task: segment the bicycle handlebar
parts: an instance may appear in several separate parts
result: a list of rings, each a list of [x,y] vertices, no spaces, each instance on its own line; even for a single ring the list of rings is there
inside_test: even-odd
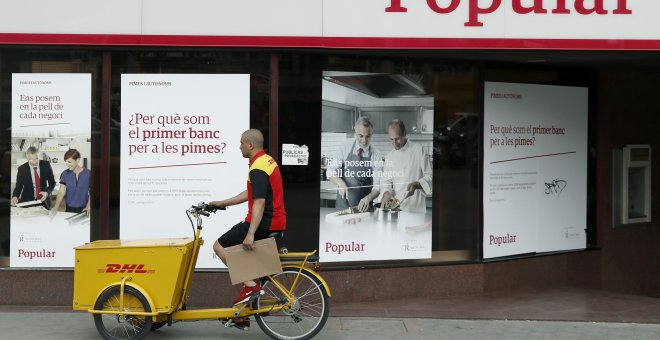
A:
[[[196,205],[192,205],[189,209],[186,210],[186,214],[191,224],[195,238],[199,237],[195,232],[195,227],[199,232],[202,228],[202,216],[209,217],[211,212],[214,212],[218,210],[226,210],[226,207],[219,207],[210,205],[204,202],[201,202]],[[196,227],[194,221],[193,223],[193,216],[196,220]]]
[[[191,214],[198,215],[206,216],[206,217],[210,216],[210,213],[213,212],[213,213],[218,210],[226,210],[226,207],[219,207],[208,204],[204,202],[201,202],[196,205],[192,205],[190,209],[188,210]]]

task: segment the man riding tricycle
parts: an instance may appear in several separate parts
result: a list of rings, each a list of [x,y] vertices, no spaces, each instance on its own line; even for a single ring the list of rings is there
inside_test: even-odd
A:
[[[249,176],[246,190],[226,200],[195,204],[185,211],[194,229],[194,238],[130,240],[99,240],[75,248],[74,291],[73,309],[87,311],[93,315],[97,330],[105,339],[141,339],[151,330],[180,321],[189,320],[220,319],[225,326],[246,329],[253,315],[261,329],[273,339],[309,339],[321,330],[328,317],[330,291],[324,279],[317,273],[318,259],[316,252],[289,253],[285,250],[278,254],[273,245],[272,255],[280,264],[275,263],[273,270],[256,277],[245,278],[243,289],[231,308],[193,309],[187,306],[192,278],[201,245],[202,218],[227,206],[248,202],[248,213],[245,220],[235,225],[215,242],[213,247],[216,254],[226,265],[228,250],[236,247],[250,252],[261,242],[268,243],[270,237],[280,238],[286,225],[281,177],[277,163],[263,151],[263,135],[256,129],[244,131],[241,137],[240,148],[243,156],[249,159]]]
[[[258,279],[263,293],[252,295],[246,300],[228,308],[198,309],[188,308],[189,292],[199,250],[203,242],[200,233],[202,229],[202,218],[207,216],[213,208],[201,202],[185,211],[190,218],[196,220],[195,238],[146,239],[142,240],[99,240],[77,247],[74,274],[74,294],[73,309],[86,311],[92,314],[98,331],[106,339],[142,339],[149,331],[180,321],[190,320],[219,319],[227,327],[253,316],[262,330],[273,339],[309,339],[321,330],[328,317],[330,292],[326,282],[315,270],[318,264],[316,252],[295,252],[278,254],[283,268],[281,272]]]

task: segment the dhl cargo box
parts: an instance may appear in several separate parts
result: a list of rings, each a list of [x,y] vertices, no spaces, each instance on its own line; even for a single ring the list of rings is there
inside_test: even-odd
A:
[[[193,255],[193,246],[194,240],[190,238],[174,238],[172,239],[113,240],[98,240],[75,248],[74,288],[73,305],[74,310],[88,310],[93,309],[97,298],[109,285],[120,284],[124,277],[130,277],[130,282],[144,290],[153,303],[153,312],[170,313],[183,299],[184,281],[187,269]]]

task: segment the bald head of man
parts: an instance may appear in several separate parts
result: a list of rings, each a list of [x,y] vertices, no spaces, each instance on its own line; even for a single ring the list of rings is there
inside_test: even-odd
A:
[[[251,129],[244,132],[241,137],[240,144],[240,149],[243,157],[248,158],[252,158],[255,154],[263,149],[264,138],[262,132],[256,129]]]

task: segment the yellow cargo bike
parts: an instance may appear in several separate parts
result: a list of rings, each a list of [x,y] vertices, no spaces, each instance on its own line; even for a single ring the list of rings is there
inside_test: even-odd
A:
[[[231,326],[233,322],[253,316],[262,330],[273,339],[309,339],[316,335],[323,327],[328,317],[330,291],[326,282],[318,273],[318,256],[315,252],[279,252],[283,272],[259,279],[265,294],[254,296],[247,302],[228,308],[198,309],[187,308],[191,283],[199,251],[204,239],[200,237],[203,217],[208,217],[213,208],[204,203],[198,203],[185,211],[194,229],[194,238],[134,240],[98,240],[75,248],[74,290],[73,309],[91,313],[98,331],[106,339],[142,339],[148,332],[179,321],[214,319],[220,320],[225,326]]]

